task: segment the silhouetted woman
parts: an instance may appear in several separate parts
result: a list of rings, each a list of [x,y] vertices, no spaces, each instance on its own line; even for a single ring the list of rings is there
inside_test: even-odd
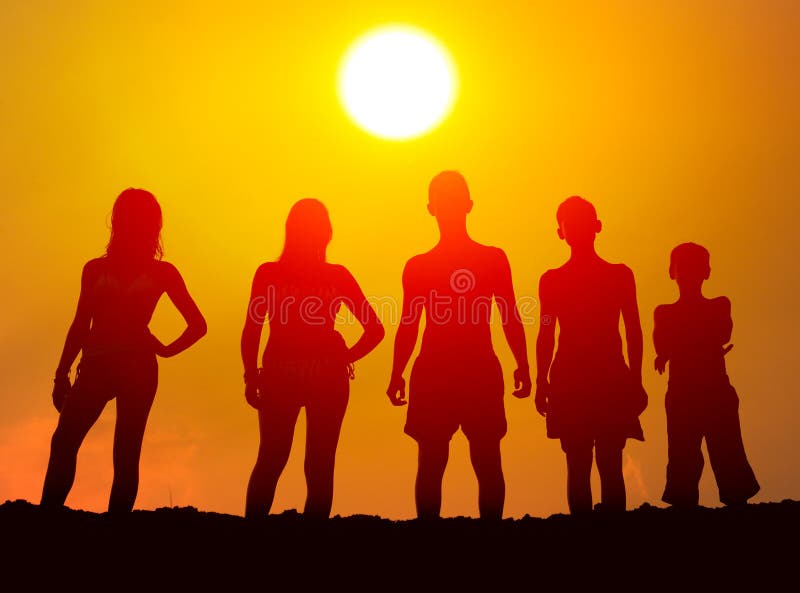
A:
[[[294,204],[287,218],[284,250],[277,261],[264,263],[256,270],[241,342],[241,352],[245,370],[245,395],[248,403],[259,411],[260,443],[257,460],[248,486],[246,517],[265,516],[271,508],[277,483],[289,457],[296,422],[301,408],[305,407],[307,423],[305,473],[307,485],[306,517],[328,518],[332,503],[335,454],[342,422],[348,402],[352,363],[372,351],[384,336],[383,327],[352,275],[344,266],[326,263],[326,250],[333,234],[326,206],[316,199],[303,199]],[[366,330],[350,349],[333,326],[340,305],[345,305]],[[264,320],[269,319],[269,336],[263,355],[260,372],[257,366],[260,337]]]
[[[54,380],[53,403],[61,415],[52,439],[50,456],[41,502],[43,506],[62,506],[73,484],[78,450],[86,434],[99,417],[107,402],[115,398],[117,415],[113,449],[114,478],[108,507],[110,512],[132,510],[138,490],[138,467],[145,425],[156,392],[158,371],[156,357],[171,357],[191,346],[207,332],[205,320],[187,290],[181,275],[173,265],[163,261],[160,234],[162,223],[161,209],[154,196],[145,190],[129,188],[119,195],[113,207],[110,239],[104,256],[90,261],[84,266],[77,310],[68,334]],[[167,294],[188,323],[185,331],[170,344],[164,345],[149,332],[148,325],[157,303],[163,292]],[[70,385],[70,369],[79,352],[82,353],[74,385]]]

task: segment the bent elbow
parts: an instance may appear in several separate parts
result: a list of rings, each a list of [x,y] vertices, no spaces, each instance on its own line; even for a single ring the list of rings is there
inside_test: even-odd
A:
[[[205,318],[201,316],[195,323],[195,333],[199,339],[203,337],[207,334],[208,328]]]

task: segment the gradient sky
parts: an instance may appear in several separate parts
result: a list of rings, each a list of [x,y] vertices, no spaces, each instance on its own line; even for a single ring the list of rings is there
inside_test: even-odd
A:
[[[628,443],[624,460],[630,506],[659,501],[665,477],[666,437],[663,398],[667,379],[652,372],[652,309],[678,294],[667,274],[669,249],[682,241],[697,241],[710,249],[712,268],[707,295],[728,294],[733,304],[735,349],[726,357],[732,382],[740,394],[744,442],[763,489],[754,501],[800,498],[797,355],[800,164],[800,5],[792,0],[537,2],[166,2],[4,1],[0,4],[0,147],[0,273],[0,500],[22,498],[38,501],[56,414],[50,401],[51,380],[77,300],[81,265],[104,251],[113,199],[128,185],[152,190],[164,208],[166,258],[177,265],[210,324],[208,336],[178,358],[161,361],[160,386],[144,442],[138,508],[188,504],[206,510],[240,514],[258,440],[256,414],[244,401],[238,345],[252,275],[258,264],[279,254],[288,207],[300,197],[315,196],[329,206],[334,232],[328,259],[348,266],[369,296],[400,299],[403,262],[436,242],[436,225],[425,209],[427,181],[442,168],[463,171],[476,203],[468,223],[475,240],[505,248],[519,297],[535,297],[539,274],[565,260],[568,248],[556,237],[554,211],[562,199],[576,193],[594,202],[604,225],[597,248],[608,260],[628,263],[636,275],[645,336],[645,384],[652,402],[641,418],[647,441]],[[432,33],[448,48],[459,72],[460,93],[451,116],[434,132],[410,142],[390,142],[370,136],[349,122],[336,96],[336,69],[350,42],[372,27],[393,22],[411,23]],[[416,446],[402,431],[406,410],[391,407],[385,395],[395,328],[389,327],[386,341],[358,364],[338,452],[334,514],[378,514],[393,518],[412,517]],[[509,433],[503,443],[508,517],[566,512],[565,461],[557,441],[549,440],[531,401],[506,397]],[[111,479],[112,403],[88,437],[79,457],[77,478],[68,505],[104,511]],[[463,436],[455,436],[444,484],[443,515],[477,515],[477,490]],[[302,507],[305,491],[302,470],[304,424],[301,419],[289,465],[279,485],[274,510]],[[180,332],[180,320],[166,298],[158,307],[152,328],[164,340]],[[498,330],[495,345],[509,383],[514,361]],[[718,504],[709,468],[702,481],[701,503]],[[531,364],[537,325],[526,326]]]

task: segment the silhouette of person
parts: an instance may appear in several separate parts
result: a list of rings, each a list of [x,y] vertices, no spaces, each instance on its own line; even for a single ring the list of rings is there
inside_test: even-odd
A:
[[[256,270],[241,342],[241,353],[244,366],[245,394],[247,402],[259,411],[260,443],[257,460],[249,482],[245,513],[247,517],[265,516],[271,508],[278,480],[288,460],[296,422],[301,408],[305,408],[307,427],[305,466],[307,493],[304,515],[311,518],[327,518],[330,514],[333,496],[335,454],[349,395],[349,379],[353,378],[352,365],[375,348],[385,335],[382,324],[351,273],[344,266],[326,262],[326,250],[332,236],[332,228],[326,207],[317,199],[302,199],[293,205],[287,218],[284,250],[277,261],[264,263]],[[343,304],[365,328],[361,338],[349,349],[340,333],[334,329],[335,317]],[[259,371],[257,364],[260,337],[265,319],[269,324],[269,335]]]
[[[162,260],[163,249],[161,243],[162,213],[156,198],[146,190],[129,188],[119,195],[113,206],[110,239],[104,256],[89,261],[83,268],[79,301],[56,372],[52,397],[60,416],[52,439],[50,455],[41,501],[42,506],[62,507],[74,481],[78,449],[109,400],[116,398],[116,421],[113,450],[114,477],[108,508],[109,512],[126,512],[132,510],[138,490],[140,453],[146,422],[156,393],[158,373],[156,357],[172,357],[189,347],[206,334],[206,323],[175,266]],[[157,303],[164,292],[168,295],[187,323],[185,331],[174,341],[164,346],[147,328]],[[81,356],[74,385],[70,384],[70,369],[79,352]]]
[[[568,463],[567,495],[570,513],[580,513],[592,510],[590,477],[594,451],[601,483],[601,501],[597,509],[625,511],[626,497],[622,466],[622,452],[627,438],[644,439],[638,416],[647,405],[647,397],[641,383],[642,337],[633,272],[626,266],[604,261],[595,251],[595,237],[602,227],[593,205],[582,197],[574,196],[564,201],[557,210],[558,236],[567,242],[571,250],[570,259],[559,268],[546,271],[540,279],[541,322],[537,342],[537,384],[535,400],[537,411],[546,418],[548,438],[560,439]],[[626,366],[619,328],[620,313],[624,322],[628,357]],[[553,358],[556,324],[559,328],[558,349]]]
[[[503,398],[504,392],[502,369],[492,347],[490,325],[493,298],[497,305],[505,334],[517,364],[514,376],[517,397],[528,397],[531,389],[524,332],[516,305],[508,259],[501,249],[480,244],[472,240],[467,232],[466,218],[473,205],[466,182],[459,172],[443,171],[430,182],[428,212],[436,218],[441,238],[432,250],[409,259],[403,272],[403,311],[395,342],[393,368],[387,394],[392,404],[398,406],[409,404],[405,432],[417,441],[419,450],[415,495],[418,518],[431,519],[440,517],[442,480],[449,455],[449,441],[460,426],[469,442],[471,460],[479,485],[479,509],[481,518],[501,519],[504,504],[505,486],[501,463],[500,442],[507,430]],[[407,401],[403,373],[415,347],[423,309],[425,313],[425,326],[420,353],[413,364]]]
[[[702,293],[702,284],[710,275],[710,254],[704,247],[693,243],[683,243],[671,251],[669,276],[678,283],[679,299],[671,304],[659,305],[654,312],[655,323],[653,337],[656,350],[655,368],[661,375],[669,362],[669,380],[665,401],[667,417],[668,445],[667,481],[662,500],[674,506],[697,506],[699,493],[698,487],[704,464],[701,443],[705,437],[711,464],[717,483],[721,502],[727,505],[743,505],[761,489],[745,455],[738,414],[739,398],[728,377],[724,357],[733,346],[728,344],[732,331],[731,306],[727,297],[706,298]]]

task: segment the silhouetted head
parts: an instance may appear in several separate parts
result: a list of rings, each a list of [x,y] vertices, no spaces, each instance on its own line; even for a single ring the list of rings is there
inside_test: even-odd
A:
[[[602,228],[601,222],[597,217],[596,209],[590,202],[579,196],[571,196],[559,205],[556,215],[558,226],[558,236],[565,241],[572,247],[578,247],[593,244],[596,234],[600,232]]]
[[[111,235],[106,250],[107,256],[128,260],[138,260],[143,261],[162,258],[163,252],[160,233],[162,228],[162,214],[160,206],[152,193],[142,189],[128,188],[117,197],[113,207],[111,221]]]
[[[671,251],[669,272],[670,278],[675,280],[681,286],[701,285],[710,275],[710,254],[706,248],[698,244],[689,242],[678,245]]]
[[[429,191],[428,212],[441,221],[455,220],[463,218],[471,211],[473,204],[471,200],[467,184],[463,176],[458,171],[443,171],[435,176],[429,184]]]
[[[310,198],[298,200],[291,208],[286,221],[286,230],[284,247],[280,257],[280,261],[297,261],[305,263],[316,262],[324,262],[326,258],[326,249],[332,237],[332,228],[327,210],[320,200]]]

